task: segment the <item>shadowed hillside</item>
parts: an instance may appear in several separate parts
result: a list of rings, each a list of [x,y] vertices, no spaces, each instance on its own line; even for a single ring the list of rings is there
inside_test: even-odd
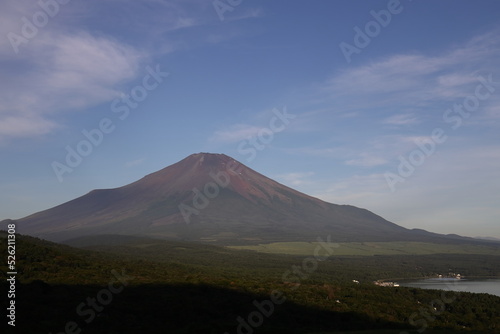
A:
[[[319,333],[367,329],[371,333],[376,329],[411,329],[407,318],[423,308],[429,309],[432,301],[443,297],[440,291],[406,288],[385,288],[362,282],[366,274],[383,276],[418,269],[414,273],[441,269],[462,264],[470,273],[480,273],[486,266],[498,274],[499,268],[494,269],[495,260],[486,258],[451,258],[415,257],[413,261],[409,257],[335,258],[321,263],[321,267],[297,287],[282,280],[282,273],[300,263],[304,257],[272,255],[230,250],[219,247],[192,243],[159,241],[108,236],[110,251],[115,247],[120,247],[115,254],[84,251],[34,238],[17,235],[18,267],[16,333],[60,333],[70,321],[85,333],[237,333],[240,317],[248,323],[249,315],[258,311],[270,315],[257,318],[253,333]],[[459,328],[494,333],[500,316],[500,297],[482,294],[459,293],[455,295],[444,312],[429,323],[428,333],[460,333]],[[270,306],[269,301],[278,291],[279,301]],[[96,308],[90,307],[88,297],[97,300]],[[361,280],[361,285],[350,282],[353,275]],[[0,241],[4,250],[5,233],[2,231]],[[7,289],[6,281],[2,278],[1,289]],[[263,309],[257,306],[268,305]],[[14,332],[7,328],[6,333]]]

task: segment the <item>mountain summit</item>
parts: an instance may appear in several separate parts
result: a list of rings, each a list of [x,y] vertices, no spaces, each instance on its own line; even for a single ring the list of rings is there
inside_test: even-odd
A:
[[[83,196],[50,209],[33,214],[17,221],[17,232],[56,241],[89,235],[106,234],[117,234],[212,242],[224,244],[247,243],[260,243],[278,241],[312,241],[322,235],[330,235],[334,241],[374,241],[419,240],[423,237],[437,237],[437,235],[409,230],[392,223],[369,211],[352,206],[331,204],[299,192],[262,175],[224,154],[199,153],[191,155],[175,164],[148,175],[135,182],[119,188],[94,190]]]

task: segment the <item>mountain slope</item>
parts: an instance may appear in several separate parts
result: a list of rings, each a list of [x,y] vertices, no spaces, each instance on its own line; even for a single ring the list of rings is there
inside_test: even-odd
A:
[[[318,236],[331,235],[334,241],[364,241],[427,240],[443,236],[409,230],[392,223],[369,211],[352,206],[331,204],[296,191],[264,176],[223,154],[200,153],[191,155],[177,163],[120,188],[95,190],[83,196],[58,206],[29,216],[18,221],[18,232],[57,241],[88,235],[103,234],[118,234],[215,242],[228,244],[269,242],[274,241],[316,240]]]

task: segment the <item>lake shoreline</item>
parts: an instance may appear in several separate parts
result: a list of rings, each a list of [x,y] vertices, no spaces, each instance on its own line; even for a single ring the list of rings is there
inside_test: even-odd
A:
[[[484,293],[500,297],[500,278],[496,277],[469,277],[467,278],[432,278],[413,280],[403,280],[398,282],[398,286],[410,288],[414,288],[434,290],[452,291],[460,293],[464,292],[480,294]]]
[[[413,281],[431,279],[451,279],[459,281],[462,280],[475,279],[473,280],[490,279],[500,279],[500,276],[464,276],[458,279],[459,278],[447,277],[441,277],[441,278],[434,276],[426,276],[424,277],[396,278],[380,279],[373,282],[396,282],[409,281]]]

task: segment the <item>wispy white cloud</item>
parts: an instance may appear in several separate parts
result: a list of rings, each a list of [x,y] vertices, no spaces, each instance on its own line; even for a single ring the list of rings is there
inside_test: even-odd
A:
[[[0,119],[0,138],[3,136],[12,138],[23,137],[29,137],[36,136],[45,135],[56,129],[58,125],[52,121],[41,118],[35,115],[29,115],[28,114],[21,116],[8,116]]]
[[[127,85],[140,75],[143,68],[154,57],[208,42],[205,36],[189,43],[178,34],[193,28],[204,26],[216,20],[211,3],[199,0],[172,0],[168,1],[154,0],[135,1],[127,0],[109,0],[86,3],[72,2],[60,6],[57,14],[26,43],[19,45],[19,53],[15,53],[6,32],[21,34],[22,17],[30,17],[42,8],[35,2],[6,0],[0,3],[0,30],[4,32],[0,37],[0,60],[3,65],[0,71],[1,80],[0,85],[0,137],[35,137],[53,132],[64,124],[62,113],[82,111],[89,107],[110,101],[120,95]],[[103,13],[112,12],[106,20],[95,22],[95,12]],[[111,31],[121,31],[112,37],[97,31]],[[260,11],[253,11],[247,16],[259,16]],[[242,15],[248,12],[241,10]]]
[[[310,177],[314,175],[314,172],[293,172],[291,173],[281,174],[276,176],[277,179],[290,186],[302,186],[302,185],[311,183]]]
[[[403,92],[412,91],[418,88],[420,92],[431,79],[425,77],[431,74],[435,73],[443,67],[446,63],[444,59],[426,57],[422,55],[396,55],[387,59],[372,63],[372,64],[344,70],[332,77],[328,82],[326,89],[334,96],[373,94],[389,93],[394,94]]]
[[[212,3],[201,0],[143,0],[139,1],[133,0],[107,0],[94,3],[90,6],[85,6],[81,10],[81,15],[88,16],[93,16],[95,11],[106,11],[111,7],[116,14],[109,17],[109,23],[120,28],[120,29],[137,31],[142,34],[146,33],[149,35],[144,37],[145,40],[150,39],[153,35],[156,40],[162,35],[180,30],[204,25],[208,23],[211,17]],[[156,29],[151,29],[152,25]]]
[[[371,167],[383,165],[387,164],[389,162],[385,158],[368,153],[362,152],[358,158],[352,159],[345,162],[347,165],[356,166],[367,167]]]
[[[500,200],[498,172],[500,168],[500,152],[497,146],[491,145],[480,148],[474,147],[463,147],[462,142],[468,141],[465,139],[448,150],[442,150],[435,154],[397,189],[396,193],[391,193],[383,173],[356,174],[333,182],[327,187],[318,184],[324,184],[326,180],[312,180],[319,185],[313,185],[309,187],[317,189],[313,195],[329,202],[341,204],[350,204],[369,209],[398,224],[411,228],[416,226],[441,233],[453,233],[460,224],[462,231],[469,229],[472,236],[474,232],[473,224],[480,216],[482,225],[490,224],[492,233],[498,221],[498,211],[497,204]]]
[[[83,30],[62,28],[68,16],[78,11],[77,6],[59,5],[58,13],[24,43],[17,45],[18,53],[5,33],[0,38],[0,60],[4,65],[0,70],[1,79],[0,86],[0,138],[36,137],[48,134],[62,126],[61,118],[56,116],[62,112],[72,112],[113,99],[120,94],[121,86],[137,76],[141,63],[147,58],[144,52],[108,36],[91,34]],[[7,0],[0,5],[0,24],[3,31],[22,35],[23,17],[31,18],[35,12],[42,10],[37,3]]]
[[[385,180],[384,175],[379,173],[370,173],[372,174],[361,175],[357,174],[337,181],[323,188],[324,191],[314,194],[317,197],[332,203],[341,204],[352,204],[367,208],[372,207],[370,201],[378,196],[387,192],[386,190],[387,186]]]
[[[299,115],[284,106],[280,108],[275,107],[258,110],[242,110],[241,112],[247,115],[247,119],[244,120],[244,123],[237,123],[229,124],[223,127],[221,125],[208,139],[209,142],[226,144],[235,143],[258,136],[266,135],[270,131],[274,133],[275,120],[279,120],[280,115],[286,110],[286,115],[292,115],[287,117],[291,117],[290,119],[286,119],[286,131],[283,132],[284,128],[276,130],[276,133],[286,132],[287,133],[292,133],[309,132],[308,125],[298,121],[299,120],[303,120],[301,115]]]
[[[491,72],[496,70],[500,53],[500,35],[497,30],[474,38],[467,42],[462,46],[451,48],[439,55],[411,54],[401,54],[395,55],[357,67],[350,67],[340,71],[331,77],[323,88],[323,92],[331,98],[352,98],[356,101],[365,101],[365,106],[372,106],[394,104],[415,106],[430,102],[434,103],[440,100],[451,100],[462,97],[466,94],[470,94],[470,87],[476,83],[478,74]]]
[[[471,75],[466,75],[455,73],[451,73],[443,75],[437,77],[437,82],[440,86],[447,87],[454,87],[472,83],[472,82],[476,82],[476,78]]]
[[[391,116],[383,120],[382,123],[386,124],[395,125],[403,125],[418,124],[419,122],[417,118],[414,114],[397,114],[392,116]]]
[[[442,127],[448,136],[458,141],[463,133],[454,131],[443,119],[444,112],[458,103],[462,103],[467,96],[474,96],[479,76],[487,77],[492,73],[494,82],[499,82],[500,36],[499,29],[476,37],[460,45],[455,45],[439,53],[427,54],[396,54],[359,66],[351,66],[338,71],[327,80],[324,86],[311,93],[311,107],[322,112],[317,115],[310,115],[310,123],[316,125],[316,129],[329,128],[330,137],[323,136],[324,142],[336,143],[330,147],[318,148],[317,141],[308,147],[289,149],[290,153],[307,155],[341,160],[358,172],[364,172],[353,167],[365,167],[370,176],[380,172],[380,166],[397,166],[399,155],[404,156],[418,148],[416,142],[429,141],[433,129]],[[479,109],[463,122],[464,126],[461,130],[474,132],[498,127],[500,98],[500,85],[495,83],[496,91],[486,100],[482,101]],[[439,153],[446,151],[449,142],[436,148]],[[339,117],[347,113],[353,113],[358,117],[350,119]],[[465,141],[462,148],[467,149],[476,145]]]
[[[92,36],[88,33],[64,34],[49,32],[40,35],[29,43],[30,50],[24,50],[26,56],[20,62],[12,61],[17,70],[15,75],[7,69],[0,71],[8,80],[0,82],[0,99],[5,102],[0,106],[0,123],[16,124],[19,131],[14,135],[20,137],[36,136],[47,133],[57,128],[57,123],[54,119],[54,115],[60,112],[74,111],[113,99],[120,94],[120,86],[136,77],[140,68],[139,64],[145,57],[140,51],[109,38]],[[13,136],[13,132],[4,125],[0,129],[0,136]]]
[[[213,142],[228,143],[234,143],[256,136],[263,128],[246,124],[235,124],[226,129],[217,131],[211,136],[209,140]]]

